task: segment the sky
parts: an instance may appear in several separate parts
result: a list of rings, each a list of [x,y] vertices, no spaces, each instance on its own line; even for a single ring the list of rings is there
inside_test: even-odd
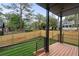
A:
[[[45,16],[46,16],[46,10],[38,5],[37,4],[33,4],[32,9],[34,9],[34,13],[37,14],[39,13]]]
[[[45,16],[46,16],[46,9],[45,9],[42,7],[36,4],[33,4],[32,8],[35,10],[35,14],[39,13]],[[50,15],[53,13],[49,12]],[[56,15],[55,14],[55,16],[56,16]]]
[[[46,16],[46,9],[45,9],[41,7],[35,3],[33,3],[32,8],[34,10],[34,14],[39,14],[39,13],[45,16]],[[7,13],[11,11],[12,10],[5,9],[4,8],[3,13]],[[56,15],[55,18],[58,18]],[[1,3],[0,5],[1,7]],[[51,13],[50,14],[51,16]]]
[[[33,9],[35,14],[38,14],[39,13],[45,16],[46,14],[46,10],[38,5],[34,3],[32,6],[32,10]],[[11,10],[4,9],[3,12],[3,13],[7,13],[11,11]],[[0,5],[1,7],[1,3]]]
[[[33,9],[35,14],[38,14],[39,13],[45,16],[46,16],[46,9],[43,8],[35,3],[33,3],[32,8]],[[7,13],[11,11],[12,10],[6,9],[5,10],[4,8],[3,13]],[[1,5],[0,3],[0,7],[3,7]],[[9,4],[8,2],[7,4]],[[4,4],[5,4],[5,3],[4,2]]]
[[[32,13],[36,14],[40,14],[39,13],[45,16],[46,16],[46,10],[38,5],[34,3],[33,2],[32,9],[35,11]],[[13,10],[9,9],[4,9],[4,7],[2,12],[5,14],[6,13],[8,13]],[[1,5],[0,3],[0,7],[3,7]],[[8,2],[7,4],[9,4]],[[36,21],[35,19],[34,21]]]

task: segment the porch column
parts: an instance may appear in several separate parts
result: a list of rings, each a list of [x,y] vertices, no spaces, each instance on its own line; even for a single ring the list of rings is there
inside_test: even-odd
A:
[[[50,10],[49,4],[46,4],[46,10],[47,8],[46,14],[46,18],[47,16],[46,21],[46,37],[44,43],[45,41],[44,46],[45,44],[44,48],[46,53],[50,52],[49,51],[49,8]]]
[[[60,38],[59,39],[60,43],[63,43],[63,39],[62,28],[62,12],[60,12]]]

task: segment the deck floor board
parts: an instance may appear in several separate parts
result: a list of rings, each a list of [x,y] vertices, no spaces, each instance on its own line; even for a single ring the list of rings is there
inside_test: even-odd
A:
[[[78,56],[78,47],[76,46],[71,45],[63,43],[62,44],[58,42],[49,46],[49,52],[48,56]],[[42,53],[38,56],[46,56],[48,54],[45,54],[45,52]]]

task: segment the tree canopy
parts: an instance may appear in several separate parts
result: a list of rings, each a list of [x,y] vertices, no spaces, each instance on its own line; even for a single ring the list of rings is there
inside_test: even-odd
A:
[[[8,27],[10,31],[14,31],[19,29],[20,25],[19,15],[15,14],[10,14],[10,17],[8,22],[6,26]]]
[[[49,26],[53,28],[52,29],[56,30],[57,26],[57,19],[52,16],[50,16],[49,19]]]
[[[3,7],[7,9],[12,9],[13,11],[17,11],[15,12],[19,14],[20,26],[20,30],[24,29],[23,28],[23,22],[22,24],[23,20],[23,15],[29,15],[30,14],[31,16],[31,10],[32,12],[31,8],[31,4],[27,3],[13,3],[9,4],[2,4]]]

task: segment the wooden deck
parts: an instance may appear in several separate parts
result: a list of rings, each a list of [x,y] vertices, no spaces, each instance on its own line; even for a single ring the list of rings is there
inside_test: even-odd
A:
[[[46,52],[42,52],[41,54],[38,55],[41,56],[78,56],[78,47],[70,45],[63,43],[63,44],[56,42],[58,43],[53,44],[49,46],[49,53],[47,54],[44,53]]]

